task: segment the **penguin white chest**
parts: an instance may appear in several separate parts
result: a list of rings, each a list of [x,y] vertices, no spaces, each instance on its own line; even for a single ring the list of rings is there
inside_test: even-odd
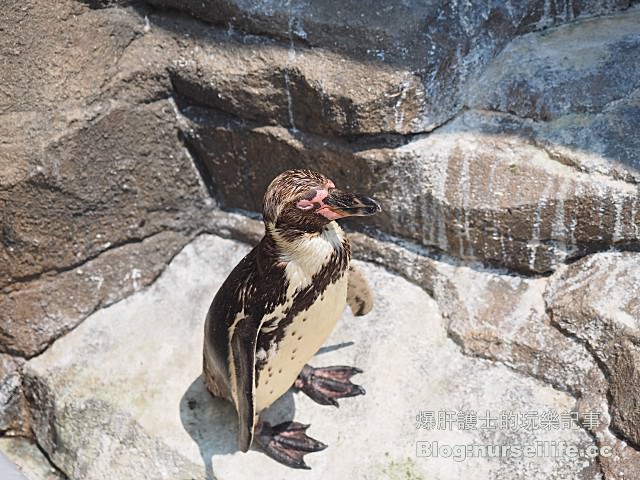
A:
[[[257,356],[266,356],[266,362],[259,376],[258,383],[255,393],[255,399],[256,411],[259,412],[271,404],[291,387],[303,367],[324,343],[336,324],[346,306],[347,290],[347,276],[346,272],[337,281],[329,285],[309,308],[296,314],[290,324],[285,327],[281,339],[266,352],[257,352]]]

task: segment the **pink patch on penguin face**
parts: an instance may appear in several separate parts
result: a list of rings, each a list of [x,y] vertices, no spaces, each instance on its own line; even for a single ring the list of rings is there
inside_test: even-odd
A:
[[[310,210],[318,204],[323,205],[322,201],[326,198],[328,194],[328,190],[324,189],[317,189],[314,197],[310,199],[305,199],[299,200],[296,204],[297,208],[304,210]]]
[[[341,218],[344,216],[332,210],[327,206],[323,206],[316,212],[330,220],[335,220]]]
[[[299,200],[296,204],[297,208],[306,211],[313,209],[315,206],[320,205],[320,208],[318,208],[317,213],[330,220],[335,220],[344,216],[331,210],[328,206],[324,205],[323,201],[329,194],[328,190],[335,188],[335,184],[330,180],[328,180],[322,189],[317,189],[313,198]]]
[[[299,201],[296,204],[297,208],[301,209],[302,210],[311,210],[314,206],[314,202],[304,199]]]
[[[316,194],[310,201],[314,203],[318,203],[322,204],[322,202],[328,195],[328,190],[326,189],[317,189]]]

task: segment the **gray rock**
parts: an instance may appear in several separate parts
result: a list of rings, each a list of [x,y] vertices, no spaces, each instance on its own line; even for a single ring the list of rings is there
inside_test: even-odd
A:
[[[381,228],[425,246],[430,246],[464,260],[477,260],[523,272],[546,272],[554,269],[568,259],[579,257],[588,252],[605,248],[615,241],[629,245],[638,245],[640,239],[633,225],[638,198],[636,185],[607,177],[584,174],[558,162],[543,149],[533,145],[524,137],[484,132],[485,116],[468,113],[432,134],[395,149],[396,162],[380,183],[381,203],[387,206],[387,217],[380,217]]]
[[[531,137],[533,141],[544,145],[557,160],[588,172],[599,173],[638,182],[639,165],[637,160],[638,140],[634,133],[637,129],[640,116],[640,33],[637,26],[640,21],[640,9],[635,7],[622,14],[581,21],[540,34],[529,34],[514,40],[491,62],[477,81],[468,86],[467,106],[477,109],[485,109],[516,115],[519,119],[508,117],[495,127],[495,131]]]
[[[637,293],[640,282],[639,255],[634,253],[618,253],[613,252],[593,255],[571,265],[562,272],[555,275],[546,294],[547,307],[554,323],[560,328],[584,342],[600,365],[608,381],[612,430],[637,447],[640,443],[640,421],[638,404],[640,357],[637,351],[637,344],[640,339],[640,304]]]
[[[355,60],[329,52],[274,43],[259,37],[242,37],[189,22],[168,20],[163,16],[151,16],[152,20],[161,28],[170,28],[179,34],[193,37],[191,48],[183,48],[171,69],[172,81],[177,93],[192,104],[209,106],[246,121],[254,121],[261,125],[280,125],[306,132],[335,136],[347,136],[386,133],[409,133],[424,129],[423,111],[425,92],[419,77],[407,70]]]
[[[0,245],[0,286],[4,287],[15,282],[28,280],[47,271],[62,271],[78,265],[115,245],[140,240],[166,229],[189,230],[206,206],[202,185],[191,159],[177,138],[176,117],[171,103],[166,100],[138,107],[97,105],[96,110],[106,109],[89,124],[70,131],[47,146],[39,157],[33,158],[28,171],[0,191],[0,200],[4,205],[2,223],[3,241]],[[0,158],[2,164],[12,163],[9,155]],[[168,136],[175,141],[166,142]]]
[[[28,430],[28,423],[25,417],[25,408],[22,383],[22,375],[23,361],[7,355],[0,354],[0,434],[8,433],[14,435],[25,434]]]
[[[3,459],[0,457],[0,471],[3,475],[1,478],[11,480],[66,480],[66,478],[61,472],[51,465],[43,454],[33,442],[27,439],[18,437],[4,437],[0,439],[0,454],[4,454],[8,460],[12,462],[12,465],[2,465]]]
[[[532,33],[513,40],[487,67],[476,83],[470,85],[467,103],[470,108],[495,110],[534,120],[545,121],[554,120],[570,114],[598,114],[614,103],[625,98],[640,85],[640,33],[637,26],[640,21],[640,9],[635,8],[626,12],[601,18],[581,20],[543,33]]]
[[[465,353],[502,362],[508,366],[562,390],[567,391],[577,397],[606,388],[604,378],[596,362],[584,346],[574,339],[564,335],[551,325],[545,310],[543,295],[546,285],[546,279],[526,279],[482,271],[477,271],[467,267],[453,267],[443,264],[441,269],[456,290],[456,294],[465,310],[449,324],[448,330],[453,339],[460,344]]]
[[[117,248],[112,248],[72,270],[34,280],[19,289],[0,296],[0,316],[3,320],[0,330],[0,351],[31,358],[41,352],[56,339],[73,328],[98,308],[109,305],[151,284],[166,266],[167,259],[176,254],[188,241],[189,237],[177,232],[165,231],[139,242],[133,242]]]
[[[400,122],[399,132],[408,130],[415,132],[430,130],[446,121],[462,106],[461,93],[466,82],[474,77],[478,71],[516,35],[557,25],[583,17],[599,15],[628,7],[629,1],[599,2],[560,2],[551,4],[542,1],[452,4],[444,1],[392,1],[382,5],[373,1],[323,2],[289,1],[249,2],[242,0],[208,0],[204,1],[146,0],[150,4],[185,11],[201,19],[229,29],[274,37],[291,46],[302,45],[334,51],[348,59],[364,60],[375,67],[367,70],[368,75],[344,86],[365,85],[379,77],[378,71],[386,65],[412,72],[422,79],[421,89],[412,88],[413,78],[405,88],[396,89],[395,100],[403,104],[406,97],[410,101],[414,91],[421,92],[419,115],[406,122]]]
[[[124,277],[127,271],[140,267],[134,282],[145,286],[156,276],[177,245],[182,234],[184,243],[190,234],[203,226],[201,220],[212,204],[191,157],[180,140],[174,103],[169,99],[171,87],[167,70],[172,44],[161,33],[146,36],[144,19],[130,7],[93,10],[77,1],[46,2],[32,0],[22,4],[3,7],[3,19],[14,34],[0,39],[0,51],[5,62],[0,77],[0,211],[0,312],[4,320],[0,329],[0,351],[26,356],[34,355],[96,308],[123,297],[131,291]],[[128,244],[128,260],[107,255],[113,266],[99,261],[88,266],[89,274],[71,272],[112,249]],[[155,235],[165,239],[164,247],[143,248],[141,253],[151,255],[147,264],[135,252],[135,244]],[[124,271],[119,279],[116,267]],[[105,275],[103,285],[98,277]]]
[[[91,10],[80,2],[65,0],[54,3],[36,0],[28,0],[20,4],[3,2],[3,24],[11,29],[11,35],[3,35],[0,41],[0,50],[6,63],[0,74],[0,83],[4,86],[0,91],[0,114],[38,112],[45,115],[80,107],[100,96],[100,88],[118,70],[118,59],[133,39],[142,33],[142,25],[137,16],[123,9],[114,9],[107,15],[100,11]],[[46,119],[39,117],[40,130],[48,130]],[[41,35],[33,35],[33,31],[39,31]]]
[[[485,412],[546,410],[571,411],[574,399],[501,366],[464,356],[449,338],[437,306],[420,288],[367,263],[358,264],[376,292],[376,306],[371,314],[356,319],[347,313],[322,352],[313,359],[313,365],[352,364],[362,367],[365,373],[357,380],[367,388],[367,396],[342,401],[340,410],[318,406],[304,396],[287,393],[268,413],[273,422],[292,417],[312,424],[309,433],[331,445],[327,450],[308,457],[313,473],[288,470],[254,449],[245,454],[236,451],[236,416],[231,405],[209,396],[200,377],[203,319],[213,294],[231,268],[248,250],[247,246],[212,236],[201,236],[183,250],[151,287],[96,313],[28,364],[29,399],[34,418],[34,432],[40,445],[71,479],[104,478],[104,472],[115,468],[119,478],[205,478],[205,470],[222,480],[261,475],[271,478],[377,478],[402,474],[418,478],[460,478],[474,474],[486,478],[512,478],[518,475],[549,478],[598,478],[595,463],[537,456],[526,463],[517,458],[474,458],[461,463],[448,458],[416,457],[416,441],[438,441],[443,444],[535,442],[560,439],[584,448],[593,442],[582,430],[528,431],[521,429],[432,430],[416,427],[416,416],[421,411],[457,410]]]

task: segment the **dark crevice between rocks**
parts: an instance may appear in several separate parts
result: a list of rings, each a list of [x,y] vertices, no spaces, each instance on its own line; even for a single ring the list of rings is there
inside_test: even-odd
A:
[[[294,34],[292,30],[293,25],[289,25],[288,29],[280,34],[262,29],[258,28],[246,29],[236,24],[238,19],[248,20],[251,16],[247,13],[235,8],[231,5],[220,2],[217,6],[217,15],[225,20],[219,20],[205,17],[187,6],[184,9],[169,5],[159,5],[155,2],[146,0],[137,3],[143,3],[157,13],[170,17],[183,17],[192,22],[196,22],[209,28],[213,27],[226,32],[229,37],[241,41],[248,37],[260,38],[271,43],[278,43],[291,48],[297,47],[306,49],[313,48],[322,48],[321,46],[313,44],[301,37]],[[201,5],[205,6],[204,1]],[[236,21],[235,25],[232,21]],[[293,13],[291,18],[294,18]]]
[[[16,393],[18,396],[19,412],[16,412],[18,417],[14,423],[19,428],[14,430],[0,432],[0,437],[4,436],[8,436],[30,442],[35,446],[47,461],[50,469],[59,477],[65,480],[69,477],[52,459],[48,452],[38,440],[35,430],[37,404],[42,405],[51,405],[52,393],[39,379],[36,381],[25,372],[25,365],[27,364],[22,363],[18,371],[19,379],[19,386]],[[53,421],[49,421],[49,429],[55,428]],[[54,412],[51,407],[49,412]],[[39,419],[45,416],[38,416]]]
[[[86,4],[90,8],[95,10],[118,7],[130,7],[128,6],[137,7],[146,6],[145,0],[77,0],[81,3]]]
[[[64,471],[61,466],[56,464],[52,457],[58,446],[56,424],[56,413],[54,404],[55,394],[43,379],[29,372],[24,372],[22,386],[24,393],[30,430],[30,437],[52,468],[64,475],[64,478],[68,478],[67,472]]]
[[[11,438],[21,439],[22,440],[33,444],[44,458],[46,460],[48,468],[56,475],[56,477],[62,480],[69,480],[70,477],[57,465],[53,461],[47,451],[43,448],[41,444],[36,441],[33,437],[17,436],[11,435]],[[0,432],[0,437],[6,436],[1,432]]]
[[[184,132],[183,130],[179,130],[178,137],[190,156],[203,184],[206,188],[207,192],[212,199],[217,200],[217,197],[215,185],[213,181],[213,176],[209,171],[204,161],[200,157],[189,138]]]
[[[175,94],[176,103],[181,113],[190,120],[197,124],[204,124],[233,125],[238,127],[250,129],[265,127],[277,127],[286,129],[294,136],[311,137],[320,141],[329,142],[343,147],[355,152],[371,149],[396,148],[403,146],[420,137],[433,132],[457,118],[458,113],[431,130],[414,132],[407,134],[388,132],[373,133],[324,135],[316,132],[311,132],[275,123],[271,124],[252,119],[248,119],[237,116],[235,112],[225,109],[220,104],[213,104],[206,101],[207,94],[201,91],[198,85],[191,84],[178,77],[174,71],[170,74]]]
[[[69,480],[70,477],[63,471],[59,465],[55,464],[48,452],[44,449],[40,443],[35,440],[30,439],[48,463],[50,469],[63,480]]]
[[[627,242],[595,242],[592,244],[582,246],[578,254],[568,256],[563,263],[565,265],[570,265],[588,256],[600,253],[613,251],[618,252],[625,252],[636,253],[640,252],[640,242],[625,241]],[[549,272],[552,274],[555,272]]]
[[[142,237],[133,237],[110,245],[106,248],[84,258],[78,262],[61,267],[55,267],[51,269],[28,275],[13,278],[11,284],[0,291],[3,293],[8,293],[14,290],[15,285],[24,284],[36,280],[56,275],[74,270],[97,258],[104,253],[131,244],[138,244],[146,240],[168,231],[176,233],[186,233],[185,231],[166,228]]]

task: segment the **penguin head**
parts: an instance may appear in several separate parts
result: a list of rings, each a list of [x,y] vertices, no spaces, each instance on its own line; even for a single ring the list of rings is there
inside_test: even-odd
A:
[[[281,231],[293,231],[310,233],[319,232],[331,221],[349,216],[361,216],[372,215],[382,210],[376,201],[366,196],[354,194],[337,189],[332,181],[325,176],[312,170],[287,170],[274,178],[268,187],[263,200],[263,215],[265,223],[276,228]]]

